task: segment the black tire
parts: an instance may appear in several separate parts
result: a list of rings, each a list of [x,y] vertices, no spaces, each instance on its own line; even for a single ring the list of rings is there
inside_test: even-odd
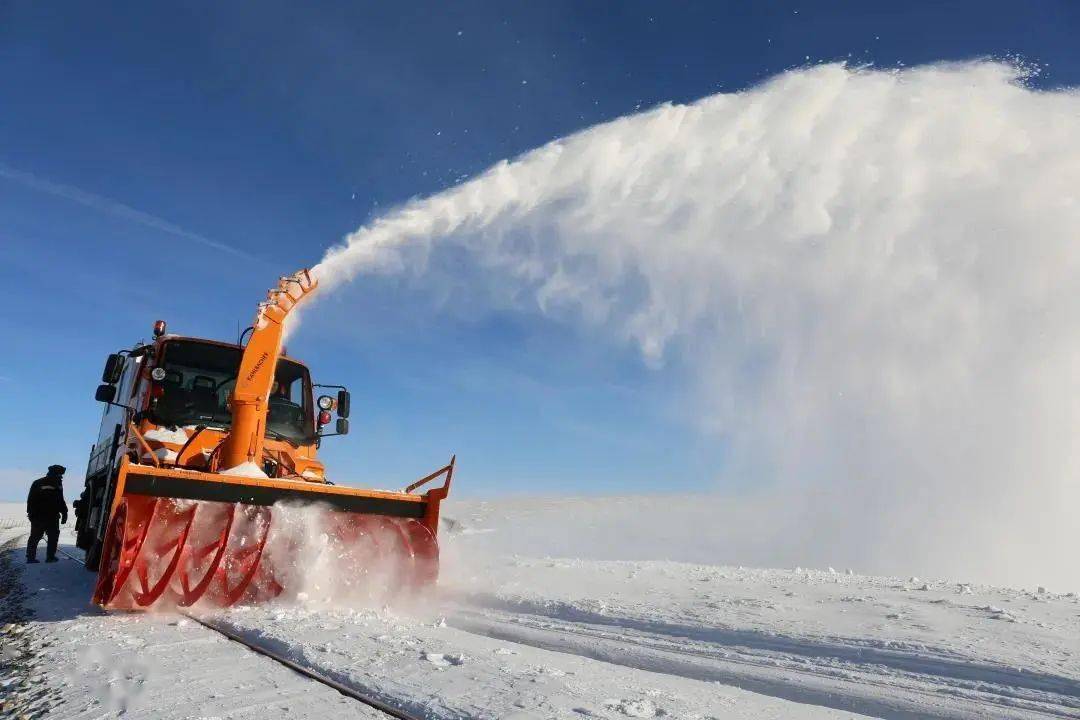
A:
[[[87,570],[94,572],[98,572],[102,550],[102,541],[94,539],[93,543],[90,548],[85,552],[84,565]]]

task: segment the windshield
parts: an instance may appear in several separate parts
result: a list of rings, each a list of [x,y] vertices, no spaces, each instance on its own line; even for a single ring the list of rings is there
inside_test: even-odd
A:
[[[159,365],[165,369],[165,378],[155,384],[150,407],[151,419],[158,424],[170,426],[205,425],[227,428],[231,425],[231,414],[227,406],[228,398],[234,388],[241,357],[239,348],[194,341],[170,341],[165,344],[164,355]],[[266,436],[288,440],[298,444],[313,442],[314,435],[310,383],[306,367],[282,358],[278,363],[269,401]]]

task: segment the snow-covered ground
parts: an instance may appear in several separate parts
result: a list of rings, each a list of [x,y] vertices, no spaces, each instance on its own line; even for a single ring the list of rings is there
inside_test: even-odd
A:
[[[414,607],[360,608],[275,605],[234,610],[216,620],[342,682],[376,694],[387,702],[431,718],[667,718],[970,717],[1080,717],[1080,600],[1074,595],[966,584],[962,579],[887,578],[850,574],[843,568],[764,570],[701,563],[701,548],[692,546],[693,526],[650,528],[648,512],[658,498],[594,498],[586,500],[515,500],[448,503],[443,537],[444,566],[439,597]],[[0,686],[15,701],[59,718],[330,717],[379,716],[176,615],[105,615],[87,605],[93,577],[74,562],[19,567],[35,619],[4,634],[5,645],[36,653],[35,666],[6,651]],[[21,506],[0,506],[0,540],[22,535]],[[662,501],[668,515],[679,502],[692,502],[671,497]]]

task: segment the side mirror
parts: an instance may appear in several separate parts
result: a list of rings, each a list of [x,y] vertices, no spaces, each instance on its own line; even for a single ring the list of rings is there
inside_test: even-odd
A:
[[[337,413],[340,418],[348,418],[350,409],[350,393],[346,390],[341,390],[338,392],[337,405]]]
[[[124,357],[118,354],[110,354],[105,365],[102,375],[101,382],[112,385],[120,379],[124,365]]]
[[[348,419],[343,418],[339,418],[336,422],[336,430],[337,434],[342,435],[348,434],[349,430],[349,423]]]
[[[95,394],[95,400],[99,402],[110,403],[114,400],[116,393],[116,386],[109,384],[102,384],[97,387]]]

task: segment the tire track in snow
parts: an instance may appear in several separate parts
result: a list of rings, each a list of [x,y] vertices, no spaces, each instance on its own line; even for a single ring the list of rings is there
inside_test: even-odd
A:
[[[860,643],[858,639],[795,637],[752,630],[711,627],[597,613],[567,603],[539,604],[527,601],[510,601],[486,597],[475,597],[470,600],[487,610],[504,613],[510,618],[534,618],[538,621],[607,627],[634,631],[647,636],[667,637],[698,642],[711,646],[743,648],[753,653],[772,653],[814,660],[828,660],[863,666],[881,666],[890,670],[951,680],[1014,688],[1063,697],[1071,707],[1080,708],[1080,679],[978,661],[968,656],[921,646],[918,650],[891,649]]]
[[[582,619],[567,623],[544,616],[515,615],[499,618],[483,613],[462,609],[447,618],[447,624],[456,629],[496,639],[584,657],[629,668],[733,685],[742,689],[787,700],[890,719],[938,718],[956,720],[977,717],[1028,718],[1075,718],[1080,704],[1065,696],[1037,692],[1015,692],[1013,687],[972,680],[967,687],[958,686],[955,678],[907,671],[901,676],[895,670],[873,662],[814,663],[822,655],[798,656],[768,653],[743,646],[712,644],[712,652],[691,650],[676,646],[693,642],[676,634],[661,637],[622,627],[622,620],[606,619],[607,624],[619,626],[624,632],[592,626]]]

